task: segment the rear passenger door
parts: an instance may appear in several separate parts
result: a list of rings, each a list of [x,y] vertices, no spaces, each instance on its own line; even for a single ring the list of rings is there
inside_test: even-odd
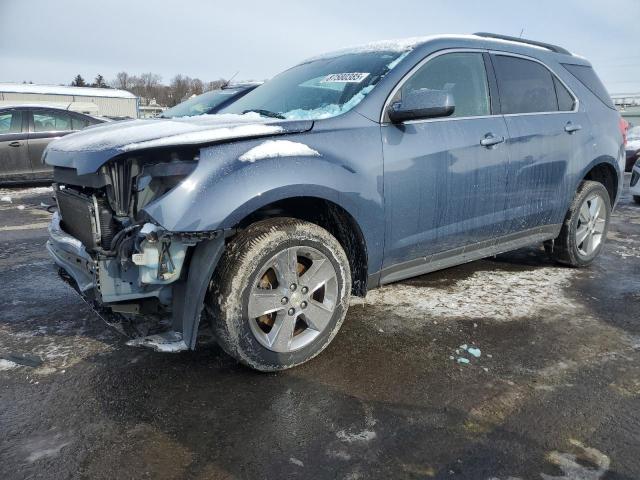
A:
[[[72,120],[72,114],[66,111],[49,109],[31,109],[30,132],[28,143],[30,161],[34,174],[41,177],[49,176],[52,169],[42,161],[42,154],[47,145],[53,140],[72,132],[73,131]]]
[[[31,165],[29,161],[27,141],[28,131],[25,112],[19,109],[6,109],[0,111],[0,180],[10,180],[29,179],[32,173]]]
[[[507,183],[506,212],[508,223],[508,234],[562,223],[569,202],[574,192],[569,191],[572,170],[583,154],[582,144],[588,131],[588,119],[585,114],[578,111],[578,101],[568,88],[548,67],[536,60],[501,52],[492,52],[492,58],[500,96],[501,110],[504,116],[509,134],[507,149],[510,161]]]

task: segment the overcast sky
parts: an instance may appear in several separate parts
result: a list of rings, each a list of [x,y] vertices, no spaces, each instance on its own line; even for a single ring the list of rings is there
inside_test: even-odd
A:
[[[209,0],[0,0],[0,82],[69,83],[77,73],[91,81],[99,72],[109,81],[122,69],[133,74],[152,72],[160,74],[166,83],[179,72],[205,81],[228,77],[239,70],[238,79],[265,79],[306,58],[322,52],[375,40],[441,33],[467,33],[489,31],[518,36],[523,28],[525,37],[555,43],[591,59],[611,93],[640,92],[640,0],[541,0],[521,2],[512,0],[480,1],[375,0],[359,1],[337,0],[308,1],[302,0]]]

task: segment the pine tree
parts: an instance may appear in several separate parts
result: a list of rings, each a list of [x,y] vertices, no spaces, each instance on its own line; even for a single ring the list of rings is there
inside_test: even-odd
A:
[[[71,82],[71,86],[81,87],[85,87],[86,85],[85,81],[81,75],[79,73],[74,79],[72,83]]]
[[[103,76],[100,74],[98,74],[95,78],[95,80],[93,84],[91,85],[92,87],[103,88],[108,88],[108,86],[105,82]]]

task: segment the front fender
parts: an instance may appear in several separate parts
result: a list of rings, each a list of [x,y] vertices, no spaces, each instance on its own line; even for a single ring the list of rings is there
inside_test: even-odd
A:
[[[378,128],[357,129],[359,137],[357,155],[354,151],[354,132],[344,129],[279,137],[287,141],[302,144],[318,155],[279,156],[248,161],[239,160],[246,152],[262,144],[265,140],[254,140],[214,146],[202,149],[198,167],[174,189],[145,207],[146,213],[169,231],[209,231],[232,228],[245,217],[264,206],[280,200],[298,197],[315,197],[330,201],[344,208],[356,221],[361,229],[370,253],[369,267],[377,271],[382,258],[384,219],[382,189],[382,156]]]

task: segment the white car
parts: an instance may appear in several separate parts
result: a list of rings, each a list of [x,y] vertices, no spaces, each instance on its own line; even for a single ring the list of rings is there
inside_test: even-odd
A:
[[[640,204],[640,158],[635,164],[632,170],[632,173],[630,185],[630,191],[632,195],[635,202]]]

